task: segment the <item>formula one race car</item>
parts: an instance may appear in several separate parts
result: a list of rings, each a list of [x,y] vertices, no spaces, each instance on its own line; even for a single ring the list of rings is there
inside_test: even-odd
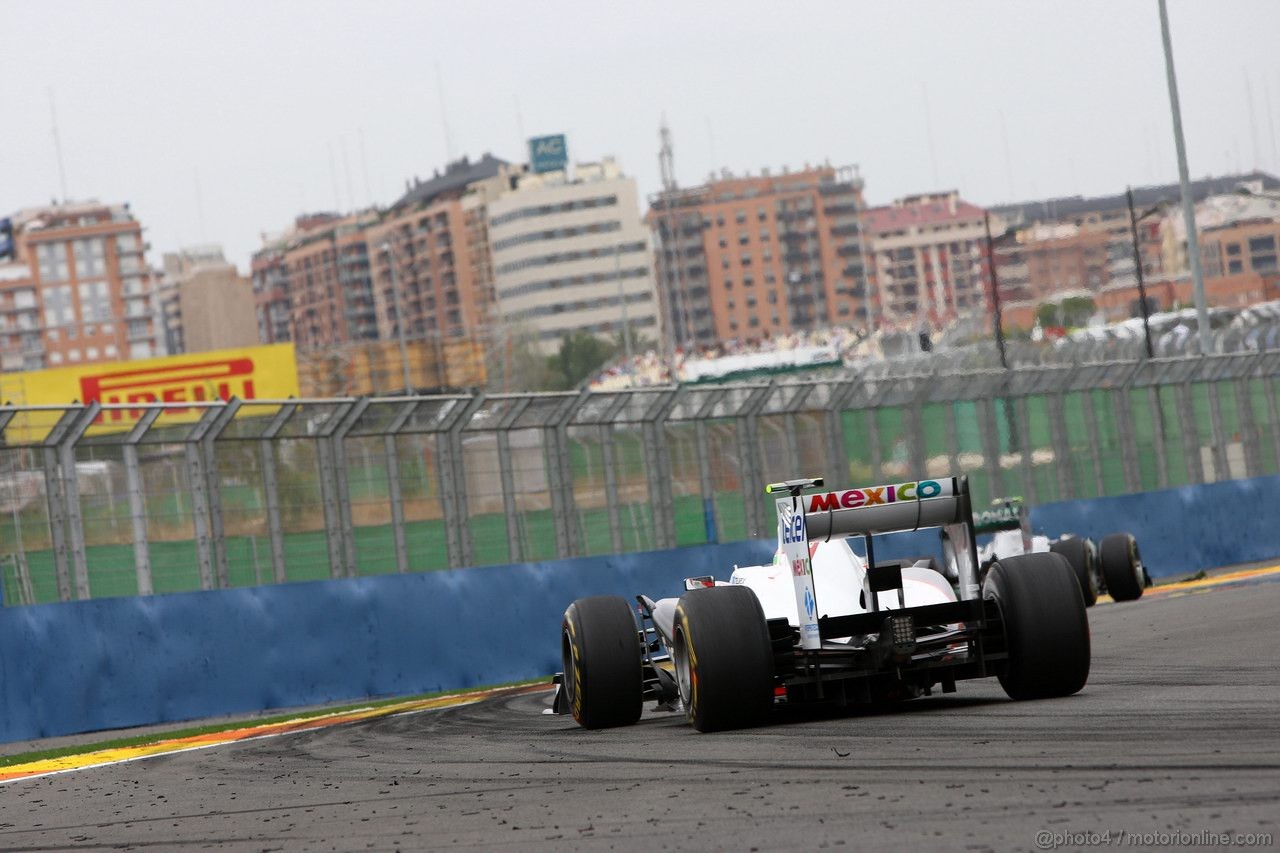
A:
[[[564,672],[556,675],[555,713],[570,713],[581,726],[595,729],[636,723],[646,699],[669,711],[683,708],[690,723],[701,732],[765,723],[777,708],[810,704],[845,706],[955,691],[958,680],[996,676],[1011,699],[1062,697],[1083,689],[1090,670],[1090,637],[1084,600],[1070,565],[1060,553],[1028,553],[994,561],[980,582],[975,530],[966,478],[944,478],[833,492],[802,493],[823,486],[822,479],[792,480],[767,487],[777,498],[778,548],[773,564],[735,568],[728,584],[708,577],[686,579],[684,595],[657,601],[638,595],[639,627],[632,606],[621,596],[597,596],[573,601],[564,615],[561,632]],[[954,586],[934,568],[875,562],[872,535],[941,527],[946,533],[959,582]],[[863,540],[865,559],[848,546],[850,536]]]
[[[1086,606],[1094,606],[1100,593],[1109,593],[1115,602],[1139,599],[1152,582],[1142,561],[1136,540],[1131,534],[1121,532],[1107,535],[1098,546],[1090,539],[1068,534],[1056,539],[1032,533],[1028,512],[1020,496],[993,499],[992,508],[975,515],[975,530],[978,535],[990,534],[992,539],[978,547],[979,571],[984,572],[991,563],[1021,554],[1051,552],[1064,555],[1080,582]],[[944,552],[948,549],[944,535]]]

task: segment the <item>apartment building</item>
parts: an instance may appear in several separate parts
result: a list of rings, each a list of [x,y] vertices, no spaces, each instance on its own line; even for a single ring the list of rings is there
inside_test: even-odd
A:
[[[655,292],[649,232],[640,216],[635,179],[625,176],[614,159],[606,158],[597,163],[578,163],[571,174],[566,167],[540,172],[528,171],[515,178],[515,187],[488,203],[488,237],[492,258],[497,322],[531,329],[543,350],[553,353],[565,335],[578,330],[598,334],[622,331],[624,324],[656,337],[659,314]]]
[[[1132,228],[1126,193],[1105,196],[1057,198],[992,207],[990,211],[1018,229],[1017,247],[1007,254],[1024,259],[1026,292],[1029,299],[1045,299],[1079,289],[1096,292],[1115,283],[1123,285],[1136,281]],[[1185,262],[1185,247],[1180,259],[1176,247],[1165,243],[1171,222],[1181,222],[1179,184],[1134,188],[1133,196],[1138,225],[1139,248],[1145,276],[1175,275]],[[1192,196],[1199,204],[1209,198],[1233,195],[1242,184],[1263,192],[1280,189],[1280,180],[1262,171],[1202,179],[1191,183]],[[1000,274],[1004,283],[1006,258],[1002,259]],[[1016,279],[1016,270],[1011,270],[1010,280]]]
[[[1203,272],[1206,278],[1247,273],[1265,274],[1277,272],[1277,239],[1280,235],[1280,199],[1232,193],[1207,198],[1196,206],[1195,217],[1201,251]],[[1162,269],[1169,273],[1184,273],[1189,271],[1185,221],[1180,209],[1168,211],[1161,224],[1161,251]]]
[[[380,339],[395,339],[402,321],[407,338],[418,340],[444,340],[481,335],[490,325],[493,299],[493,275],[486,220],[489,203],[511,187],[519,169],[487,153],[474,163],[464,157],[426,181],[415,181],[381,219],[367,228],[365,235],[371,256],[376,322]]]
[[[736,176],[725,170],[698,187],[659,193],[651,198],[647,218],[657,240],[657,280],[667,333],[678,348],[695,349],[730,341],[756,341],[776,335],[833,326],[866,326],[870,310],[863,257],[863,183],[855,167],[834,168],[828,164],[799,171]]]
[[[910,196],[866,211],[866,228],[872,261],[870,265],[877,320],[883,326],[942,328],[957,318],[982,309],[986,302],[981,260],[985,245],[985,210],[962,199],[956,190]],[[991,227],[998,235],[1004,228],[998,217]]]
[[[0,370],[28,370],[153,356],[161,352],[162,333],[156,320],[152,274],[144,260],[145,248],[141,224],[126,205],[112,205],[93,201],[58,204],[22,210],[10,217],[13,230],[13,260],[0,266]]]
[[[297,235],[285,252],[284,263],[288,278],[288,297],[291,333],[296,344],[301,350],[316,350],[353,341],[369,341],[378,339],[378,329],[370,265],[370,251],[364,230],[378,222],[378,214],[373,211],[363,211],[326,221]]]
[[[255,345],[259,342],[253,290],[250,280],[239,275],[235,266],[227,261],[220,246],[209,245],[183,248],[177,252],[164,254],[163,274],[157,291],[164,334],[164,349],[170,355]]]

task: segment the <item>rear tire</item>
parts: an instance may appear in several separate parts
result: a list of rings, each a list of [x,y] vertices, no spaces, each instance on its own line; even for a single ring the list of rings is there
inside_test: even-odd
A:
[[[1135,538],[1129,533],[1115,533],[1103,538],[1099,550],[1102,573],[1109,593],[1116,602],[1135,600],[1142,596],[1145,585],[1146,577]]]
[[[679,688],[689,721],[700,733],[756,725],[765,722],[773,704],[773,656],[767,623],[758,598],[750,589],[739,585],[690,590],[683,595],[677,605],[673,651]]]
[[[583,728],[596,729],[636,724],[642,712],[642,652],[637,625],[628,601],[620,596],[597,596],[575,600],[566,611],[562,624],[563,687],[573,717]]]
[[[1050,543],[1050,552],[1062,555],[1073,570],[1080,584],[1086,607],[1092,607],[1096,602],[1098,594],[1098,578],[1094,550],[1088,541],[1079,537],[1071,537]]]
[[[984,587],[984,597],[997,599],[1003,619],[1008,658],[999,682],[1009,697],[1018,700],[1058,697],[1074,694],[1084,687],[1090,670],[1091,652],[1088,618],[1080,586],[1072,569],[1063,556],[1053,553],[1035,553],[1007,558],[992,565]]]

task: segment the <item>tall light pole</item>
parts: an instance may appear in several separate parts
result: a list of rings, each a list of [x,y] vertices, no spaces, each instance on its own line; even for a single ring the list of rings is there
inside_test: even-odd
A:
[[[984,212],[984,224],[989,274],[992,290],[992,306],[995,337],[1002,369],[1009,369],[1006,352],[1006,344],[1003,331],[1002,305],[1000,297],[998,276],[994,251],[994,241],[991,234],[989,212]]]
[[[628,388],[633,384],[633,350],[630,326],[628,316],[626,296],[624,292],[620,258],[620,245],[615,241],[614,251],[615,269],[615,276],[620,303],[623,332],[624,351],[628,376]]]
[[[1149,320],[1149,309],[1145,287],[1143,262],[1137,225],[1139,220],[1144,218],[1161,209],[1159,204],[1144,213],[1140,217],[1136,215],[1132,188],[1128,186],[1126,191],[1131,229],[1137,281],[1141,305],[1146,353],[1148,358],[1153,358],[1153,348]]]
[[[1198,321],[1201,354],[1206,356],[1210,352],[1211,342],[1204,284],[1204,279],[1195,220],[1194,202],[1190,185],[1171,42],[1166,0],[1158,0],[1161,27],[1181,192],[1181,200],[1185,224],[1189,260],[1193,281],[1193,292]]]
[[[389,242],[384,242],[381,247],[386,255],[388,261],[393,302],[396,322],[398,345],[401,362],[404,387],[404,393],[413,394],[413,388],[407,352],[406,340],[395,261]]]

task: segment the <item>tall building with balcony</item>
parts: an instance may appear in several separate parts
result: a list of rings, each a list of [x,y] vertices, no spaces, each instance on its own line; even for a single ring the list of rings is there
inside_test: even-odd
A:
[[[939,328],[985,305],[981,258],[985,239],[984,210],[961,199],[956,190],[905,197],[889,205],[868,209],[866,218],[877,323],[886,327]],[[994,233],[1001,234],[999,219],[991,225]]]
[[[288,293],[291,332],[299,349],[316,350],[353,341],[371,341],[379,338],[370,267],[370,251],[364,230],[378,221],[377,212],[363,211],[327,221],[299,234],[285,252],[284,262],[288,277]]]
[[[426,181],[415,181],[378,222],[369,226],[365,235],[370,251],[378,336],[386,341],[396,339],[402,322],[407,339],[435,342],[484,336],[490,323],[493,298],[493,277],[486,223],[488,204],[509,189],[519,170],[487,153],[475,163],[464,157]]]
[[[621,332],[624,326],[653,335],[657,331],[659,311],[656,303],[649,232],[640,216],[635,180],[623,174],[615,161],[607,157],[598,163],[577,163],[571,175],[567,166],[539,173],[527,172],[516,178],[514,188],[488,203],[488,237],[492,258],[497,322],[530,330],[544,352],[554,352],[563,336],[580,331],[601,335]]]
[[[702,348],[733,340],[755,341],[777,335],[835,326],[865,326],[869,310],[863,254],[863,183],[856,167],[823,166],[773,174],[764,169],[759,176],[733,176],[726,171],[695,188],[659,193],[651,198],[647,219],[657,238],[657,278],[666,331],[677,348]]]
[[[14,233],[14,260],[0,267],[0,370],[26,370],[149,357],[161,351],[162,334],[156,316],[152,274],[146,263],[142,227],[127,206],[90,202],[51,205],[22,210],[11,217]]]

